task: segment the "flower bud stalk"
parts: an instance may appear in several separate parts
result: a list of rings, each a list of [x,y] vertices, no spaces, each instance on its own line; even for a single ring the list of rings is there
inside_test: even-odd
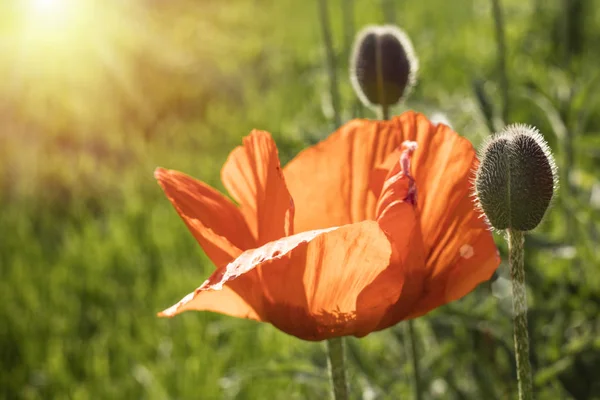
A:
[[[515,353],[517,369],[519,400],[533,400],[533,395],[532,374],[530,361],[528,329],[527,314],[527,303],[524,264],[524,232],[512,229],[507,229],[507,236],[509,248],[509,257],[510,271],[512,283],[512,290],[514,335]]]
[[[328,367],[330,375],[331,385],[333,392],[333,396],[334,400],[346,400],[349,398],[345,367],[345,362],[344,337],[330,338],[326,341],[328,358]]]

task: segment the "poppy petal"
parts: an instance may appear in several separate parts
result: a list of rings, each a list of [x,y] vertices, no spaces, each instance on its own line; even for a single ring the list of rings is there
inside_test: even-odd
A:
[[[215,291],[203,291],[197,294],[191,293],[178,303],[158,314],[160,317],[172,317],[184,311],[194,310],[197,311],[209,311],[229,315],[235,317],[256,320],[261,320],[256,311],[242,298],[232,289],[228,287],[223,287],[223,290]]]
[[[240,205],[241,210],[251,230],[259,245],[293,234],[294,204],[286,185],[281,168],[276,145],[269,133],[263,131],[253,130],[251,134],[243,139],[243,144],[232,151],[221,172],[221,177],[224,185],[232,196]]]
[[[454,268],[447,273],[446,279],[445,297],[447,302],[456,300],[464,296],[475,288],[478,284],[491,278],[491,272],[496,270],[500,262],[500,257],[494,242],[491,239],[491,235],[482,232],[471,240],[471,244],[466,243],[460,246],[459,251],[460,259],[454,264]]]
[[[176,210],[206,253],[216,266],[221,266],[225,265],[238,256],[243,250],[254,247],[254,242],[244,219],[235,205],[213,188],[178,171],[156,168],[155,177]]]
[[[484,221],[475,213],[464,219],[457,219],[450,228],[455,234],[445,242],[445,246],[427,279],[426,292],[415,306],[410,318],[423,315],[435,308],[460,298],[471,292],[478,285],[482,282],[489,280],[500,263],[500,258],[491,233]],[[455,212],[459,215],[466,215],[469,211],[458,208]],[[467,201],[460,205],[464,208],[472,207]]]
[[[320,230],[304,232],[267,244],[260,248],[247,251],[227,266],[219,269],[200,287],[195,291],[191,298],[205,291],[217,291],[243,281],[248,274],[260,269],[263,280],[263,298],[260,302],[253,293],[242,293],[239,286],[234,289],[264,317],[261,317],[283,331],[306,340],[320,340],[331,337],[346,335],[364,336],[373,330],[385,316],[386,311],[400,298],[404,284],[404,266],[396,256],[393,269],[389,269],[393,250],[388,238],[375,221],[365,221],[360,223]],[[416,220],[412,219],[412,226],[417,226]],[[246,290],[251,291],[252,287],[246,285]],[[180,307],[176,312],[184,309]]]
[[[376,195],[368,191],[371,171],[402,143],[400,135],[392,129],[381,129],[389,123],[365,120],[353,120],[343,126],[323,141],[299,153],[284,169],[287,184],[294,199],[296,207],[296,216],[295,225],[298,232],[348,224],[375,218]]]
[[[372,192],[376,198],[379,198],[383,188],[383,186],[389,174],[391,169],[398,163],[402,152],[402,148],[398,148],[388,155],[383,162],[376,166],[371,172],[369,180],[369,188]]]
[[[302,233],[284,238],[280,240],[268,243],[259,248],[245,251],[236,259],[227,265],[218,269],[199,287],[176,304],[164,311],[161,315],[170,317],[189,310],[211,310],[218,306],[212,305],[207,305],[205,300],[195,300],[210,292],[233,289],[258,315],[264,314],[264,285],[257,281],[259,266],[270,261],[283,258],[302,243],[308,242],[329,229]],[[236,303],[232,310],[223,309],[219,312],[234,316],[239,307]],[[301,284],[301,277],[297,283]]]

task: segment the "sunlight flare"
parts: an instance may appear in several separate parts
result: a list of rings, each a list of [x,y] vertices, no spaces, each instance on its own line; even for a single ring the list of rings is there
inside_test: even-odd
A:
[[[61,20],[65,17],[67,13],[69,8],[66,0],[30,0],[30,10],[32,17],[39,21],[40,20],[52,21]]]
[[[65,3],[59,0],[32,0],[32,7],[36,10],[42,12],[46,12],[58,9],[59,8]]]

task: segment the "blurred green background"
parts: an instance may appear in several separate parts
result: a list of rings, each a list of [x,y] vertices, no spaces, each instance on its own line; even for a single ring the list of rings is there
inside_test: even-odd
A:
[[[154,316],[204,280],[212,267],[153,179],[156,165],[181,170],[222,189],[218,173],[229,151],[254,127],[270,131],[279,145],[282,163],[331,132],[336,124],[329,79],[332,71],[337,75],[341,121],[375,115],[357,103],[348,80],[348,57],[354,33],[366,24],[396,23],[409,33],[421,63],[419,82],[411,97],[395,113],[411,108],[445,120],[477,145],[505,122],[522,122],[539,126],[555,152],[560,169],[561,187],[553,208],[539,229],[527,238],[531,342],[536,390],[540,399],[600,399],[600,47],[600,2],[596,0],[503,0],[509,97],[508,118],[503,122],[502,77],[499,67],[492,0],[357,1],[326,0],[335,69],[329,67],[318,1],[267,0],[1,0],[0,13],[0,397],[4,399],[319,399],[328,394],[324,345],[299,341],[268,325],[206,313],[188,313],[168,321]],[[473,294],[417,320],[425,399],[513,399],[516,392],[509,283],[504,263],[491,283],[482,284]],[[411,370],[401,325],[348,343],[349,374],[353,399],[412,398]]]

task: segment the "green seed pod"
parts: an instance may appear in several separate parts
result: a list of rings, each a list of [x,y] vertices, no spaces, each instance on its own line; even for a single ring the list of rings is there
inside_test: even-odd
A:
[[[383,26],[369,26],[360,31],[356,37],[350,63],[350,73],[352,84],[357,94],[363,103],[368,106],[390,106],[397,103],[410,92],[415,83],[418,64],[410,39],[402,30],[392,25]]]
[[[513,229],[521,231],[533,230],[541,221],[549,206],[558,183],[557,172],[553,156],[546,141],[536,128],[520,124],[514,124],[507,127],[484,145],[480,164],[476,174],[475,183],[476,197],[480,208],[484,213],[491,226],[497,229]]]

